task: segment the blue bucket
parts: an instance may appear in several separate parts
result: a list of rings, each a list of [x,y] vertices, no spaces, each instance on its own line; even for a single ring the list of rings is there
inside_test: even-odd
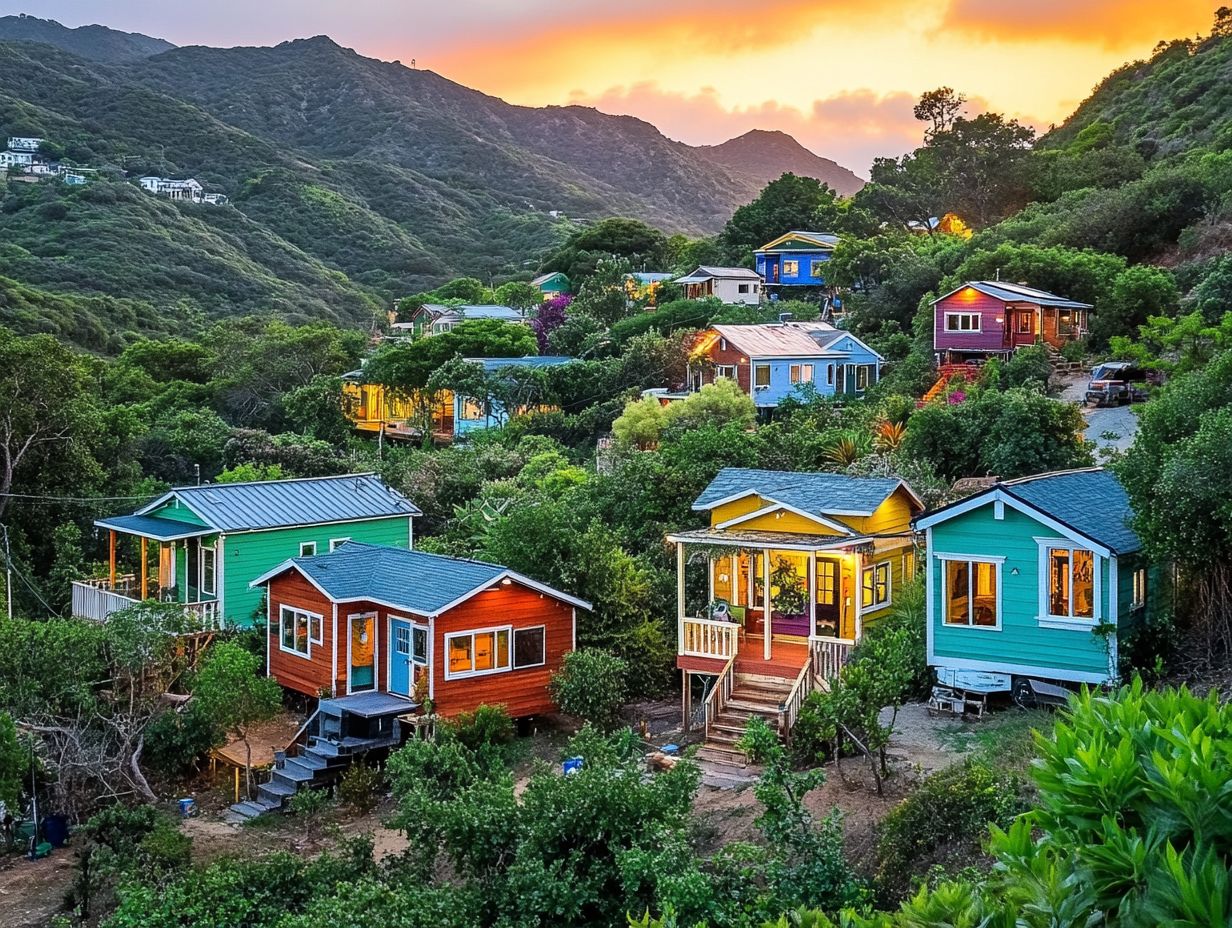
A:
[[[196,801],[192,798],[180,798],[178,802],[179,813],[182,818],[187,818],[193,816],[196,812]]]
[[[567,775],[574,774],[583,768],[583,757],[576,757],[564,760],[562,764],[562,770],[563,774]]]

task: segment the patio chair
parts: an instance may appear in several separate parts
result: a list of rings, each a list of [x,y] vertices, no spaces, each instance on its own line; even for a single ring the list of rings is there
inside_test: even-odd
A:
[[[747,624],[747,609],[743,606],[729,606],[729,613],[732,621],[736,623],[739,627],[739,633],[740,640],[744,640],[746,634]]]

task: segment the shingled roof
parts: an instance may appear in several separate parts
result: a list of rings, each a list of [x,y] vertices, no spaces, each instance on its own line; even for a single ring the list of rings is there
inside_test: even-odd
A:
[[[904,481],[894,478],[855,477],[836,473],[807,473],[738,468],[723,468],[695,501],[692,508],[701,511],[708,510],[720,504],[755,493],[761,497],[813,515],[871,515],[889,496],[902,486],[915,499],[915,494]]]
[[[1113,472],[1102,468],[1088,469],[1050,473],[1001,482],[999,486],[1009,495],[1048,515],[1079,533],[1120,554],[1137,551],[1142,543],[1131,526],[1133,511],[1126,491]]]
[[[260,586],[287,570],[296,569],[334,603],[369,601],[426,616],[435,615],[508,578],[552,597],[580,608],[590,609],[589,603],[541,584],[500,565],[380,545],[346,542],[331,552],[314,556],[291,558],[252,582],[251,586]]]

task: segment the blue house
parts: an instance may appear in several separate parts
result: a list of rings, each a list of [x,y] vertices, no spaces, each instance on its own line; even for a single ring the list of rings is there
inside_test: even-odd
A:
[[[810,385],[821,396],[860,396],[878,380],[883,358],[854,335],[826,323],[814,322],[783,322],[757,325],[717,325],[702,333],[689,360],[689,390],[694,391],[719,379],[734,379],[760,409],[771,409],[795,391]]]
[[[914,525],[927,536],[927,660],[944,683],[978,679],[986,686],[1031,696],[1031,681],[1100,684],[1116,680],[1120,669],[1120,650],[1130,633],[1143,627],[1145,615],[1164,601],[1166,571],[1144,558],[1139,539],[1131,526],[1132,510],[1126,492],[1113,473],[1100,468],[1051,473],[1000,482],[968,498],[919,517]]]
[[[802,231],[791,231],[768,243],[755,251],[755,269],[764,278],[766,289],[772,292],[779,287],[825,286],[825,265],[831,258],[839,237],[830,233]]]
[[[521,415],[531,411],[547,411],[549,407],[529,403],[508,411],[501,402],[488,398],[476,398],[456,393],[453,397],[453,433],[455,438],[480,429],[504,426],[512,416]],[[481,366],[486,375],[513,374],[517,369],[534,370],[563,365],[572,362],[574,358],[563,356],[527,356],[511,358],[470,358],[465,360]]]

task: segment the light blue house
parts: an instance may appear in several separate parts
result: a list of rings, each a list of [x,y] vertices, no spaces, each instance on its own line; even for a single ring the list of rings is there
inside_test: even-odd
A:
[[[927,536],[927,659],[943,682],[957,675],[986,674],[1000,688],[1017,692],[1030,680],[1099,684],[1118,678],[1120,650],[1130,632],[1141,628],[1146,614],[1160,605],[1167,572],[1147,562],[1131,524],[1132,512],[1127,494],[1112,472],[1096,467],[1002,481],[970,497],[920,517],[914,525]]]
[[[455,439],[477,430],[505,425],[511,417],[524,414],[531,411],[547,411],[548,407],[531,403],[520,405],[512,410],[506,409],[503,403],[497,400],[470,397],[456,392],[453,397],[453,431]],[[466,360],[482,367],[486,375],[498,375],[504,373],[514,376],[517,370],[536,370],[568,364],[575,359],[564,356],[526,356],[511,358],[470,358]]]
[[[838,236],[830,233],[803,231],[790,231],[755,251],[755,270],[764,278],[766,290],[772,293],[779,287],[826,286],[825,266],[829,261],[838,242]]]
[[[694,391],[719,379],[734,379],[761,410],[772,409],[797,390],[810,387],[822,396],[860,396],[878,381],[883,358],[854,335],[826,323],[814,322],[781,322],[770,324],[744,325],[716,325],[701,335],[690,358],[689,371],[689,390]]]

